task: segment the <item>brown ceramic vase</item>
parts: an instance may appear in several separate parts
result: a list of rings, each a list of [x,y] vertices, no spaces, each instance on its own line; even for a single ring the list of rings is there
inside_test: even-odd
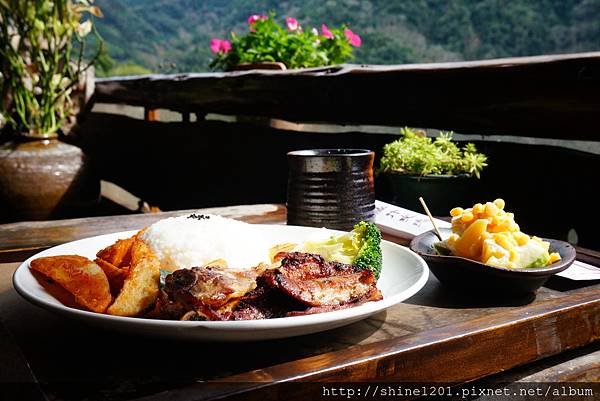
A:
[[[90,213],[99,201],[100,191],[100,183],[87,157],[79,147],[65,143],[57,139],[45,139],[43,140],[15,141],[6,143],[0,146],[0,221],[5,222],[27,220],[39,220],[79,216]]]

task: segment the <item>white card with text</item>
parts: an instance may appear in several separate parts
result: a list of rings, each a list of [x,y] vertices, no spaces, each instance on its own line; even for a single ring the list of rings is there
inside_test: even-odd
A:
[[[412,238],[412,237],[433,229],[433,226],[427,215],[419,213],[397,206],[376,200],[376,215],[375,222],[383,232],[405,238]],[[434,219],[438,228],[447,228],[451,227],[451,223],[438,219]]]

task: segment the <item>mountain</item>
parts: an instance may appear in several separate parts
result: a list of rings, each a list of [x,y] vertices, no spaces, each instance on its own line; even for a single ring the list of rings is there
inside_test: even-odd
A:
[[[264,14],[273,10],[281,21],[287,16],[295,16],[304,28],[320,27],[322,23],[332,26],[346,24],[362,37],[362,45],[355,53],[353,63],[388,64],[484,59],[502,57],[600,50],[600,0],[378,0],[285,0],[279,1],[228,0],[97,0],[96,4],[102,9],[105,17],[97,21],[97,28],[107,44],[108,55],[122,67],[143,68],[136,71],[169,72],[208,71],[211,55],[208,45],[212,37],[224,38],[232,31],[239,33],[247,32],[247,17],[252,14]]]

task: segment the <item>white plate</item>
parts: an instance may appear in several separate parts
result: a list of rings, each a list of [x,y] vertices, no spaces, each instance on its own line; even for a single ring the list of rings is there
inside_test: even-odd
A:
[[[206,322],[157,320],[114,316],[79,310],[65,306],[47,292],[32,275],[29,268],[30,260],[43,256],[75,254],[94,259],[97,251],[113,243],[118,239],[130,237],[136,231],[129,231],[93,237],[63,244],[46,250],[35,255],[23,262],[15,272],[13,278],[13,284],[18,293],[30,302],[43,308],[107,328],[141,334],[157,335],[175,338],[187,338],[212,341],[237,341],[262,340],[289,337],[318,332],[343,326],[363,319],[397,304],[418,292],[427,282],[429,272],[425,261],[407,248],[387,241],[382,242],[383,258],[383,269],[377,285],[383,294],[383,301],[369,302],[353,308],[312,315],[261,320],[239,321],[210,321]],[[325,230],[306,227],[275,225],[256,225],[266,239],[273,244],[288,242],[300,242],[322,235]],[[328,233],[340,233],[327,229]]]

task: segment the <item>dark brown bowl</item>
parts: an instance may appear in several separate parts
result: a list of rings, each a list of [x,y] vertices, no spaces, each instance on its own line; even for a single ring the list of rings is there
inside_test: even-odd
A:
[[[543,239],[550,242],[550,252],[558,252],[562,259],[546,267],[537,268],[515,269],[490,266],[466,258],[454,256],[445,256],[438,254],[434,247],[434,243],[440,241],[432,230],[415,237],[410,244],[410,249],[420,255],[427,263],[431,271],[442,284],[462,289],[473,290],[479,292],[502,294],[510,294],[534,292],[546,282],[551,276],[568,268],[574,262],[576,255],[575,248],[567,242],[551,239]],[[444,239],[450,234],[450,229],[439,229]]]

